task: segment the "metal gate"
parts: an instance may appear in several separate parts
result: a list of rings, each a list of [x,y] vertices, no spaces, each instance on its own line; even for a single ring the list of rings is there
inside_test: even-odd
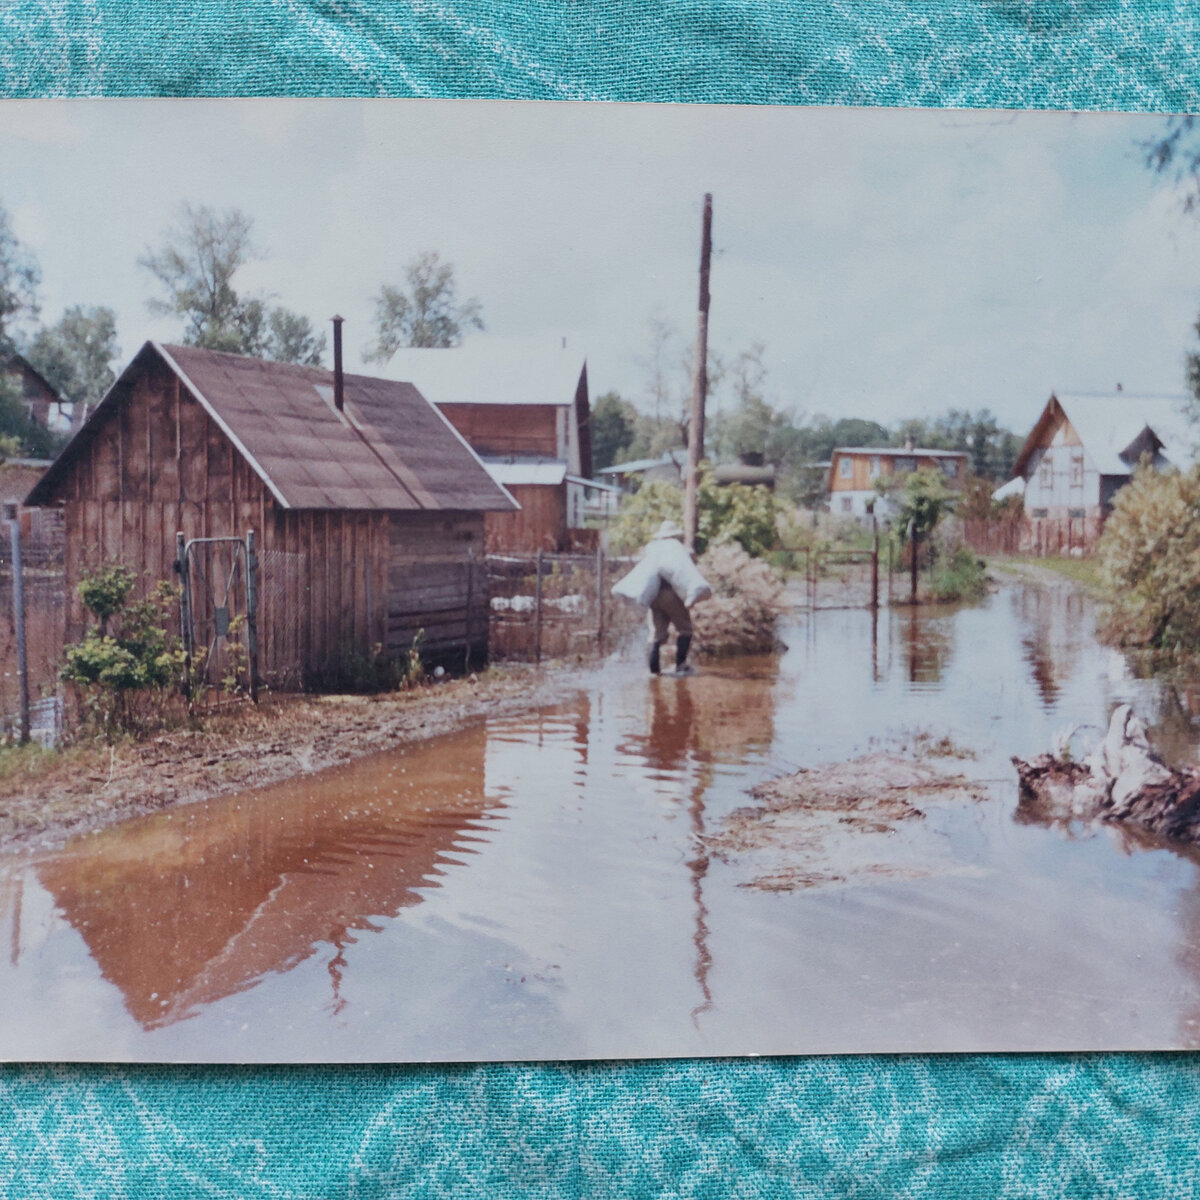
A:
[[[180,613],[184,648],[188,657],[188,686],[219,687],[228,692],[244,691],[257,701],[259,679],[257,633],[257,568],[253,530],[244,539],[234,536],[185,539],[183,534],[177,534],[177,555],[181,576]]]

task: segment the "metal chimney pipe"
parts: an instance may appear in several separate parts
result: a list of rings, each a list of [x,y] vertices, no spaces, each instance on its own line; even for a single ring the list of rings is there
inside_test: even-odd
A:
[[[333,362],[334,384],[334,404],[337,411],[343,411],[344,405],[344,381],[343,366],[342,333],[343,318],[339,315],[335,315],[332,319],[333,325]]]

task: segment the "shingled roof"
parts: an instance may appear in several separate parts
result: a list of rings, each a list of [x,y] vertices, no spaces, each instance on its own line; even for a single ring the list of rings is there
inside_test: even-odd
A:
[[[151,356],[165,364],[230,439],[284,509],[511,511],[519,506],[493,479],[468,444],[411,383],[345,374],[343,413],[333,403],[333,372],[322,368],[279,363],[188,347],[148,342],[27,498],[28,505],[44,503],[82,445],[105,420],[123,392],[122,384]]]

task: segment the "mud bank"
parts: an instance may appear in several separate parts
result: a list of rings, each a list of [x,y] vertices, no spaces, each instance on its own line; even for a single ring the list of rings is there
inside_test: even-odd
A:
[[[0,847],[52,848],[70,836],[138,815],[274,783],[447,732],[484,715],[513,713],[561,698],[580,685],[580,671],[507,668],[412,691],[379,695],[279,696],[210,717],[201,730],[182,730],[114,746],[80,745],[32,761],[0,781]]]
[[[934,805],[976,803],[987,798],[986,792],[966,778],[900,755],[877,752],[845,762],[809,768],[750,789],[757,803],[731,812],[719,832],[703,840],[705,852],[733,866],[739,875],[739,886],[765,891],[788,891],[864,882],[919,878],[956,869],[951,859],[931,858],[928,844],[917,849],[904,834]]]

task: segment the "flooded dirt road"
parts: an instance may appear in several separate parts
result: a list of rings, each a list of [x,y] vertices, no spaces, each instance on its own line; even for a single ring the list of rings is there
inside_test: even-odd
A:
[[[797,619],[782,657],[706,666],[693,678],[652,680],[632,655],[582,677],[579,693],[547,710],[478,722],[457,733],[265,790],[135,819],[77,839],[58,852],[0,856],[0,1055],[12,1059],[324,1061],[555,1058],[849,1051],[1176,1047],[1200,1046],[1200,859],[1102,827],[1045,827],[1021,816],[1010,756],[1040,752],[1063,725],[1103,722],[1115,703],[1132,700],[1175,759],[1196,759],[1190,697],[1131,677],[1120,655],[1095,643],[1089,602],[1066,588],[1012,583],[975,609],[904,612],[824,611]],[[760,887],[739,855],[710,853],[757,785],[798,768],[940,744],[971,789],[872,834],[903,869],[858,871],[854,837],[833,838],[803,887]]]

